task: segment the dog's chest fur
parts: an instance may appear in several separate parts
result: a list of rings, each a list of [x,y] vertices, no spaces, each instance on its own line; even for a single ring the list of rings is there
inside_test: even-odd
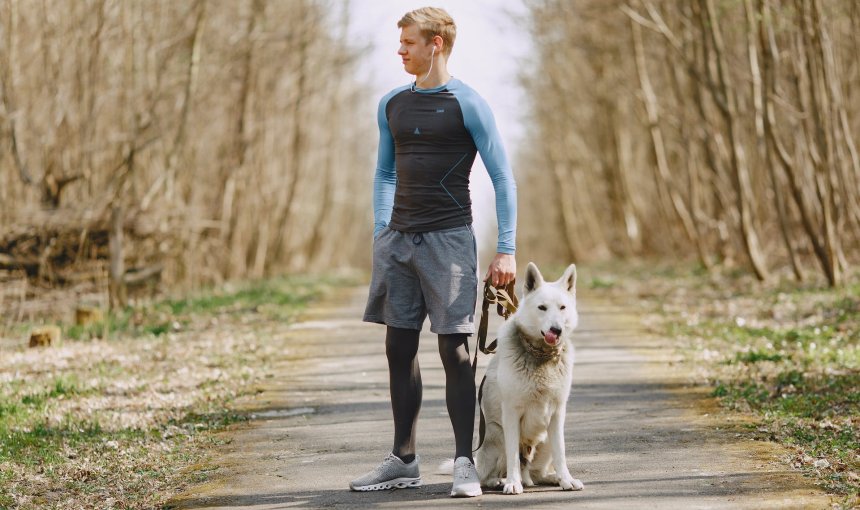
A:
[[[569,340],[564,340],[558,356],[550,359],[535,358],[522,344],[526,339],[519,336],[523,333],[512,323],[504,325],[511,329],[506,337],[507,341],[499,345],[498,368],[498,383],[501,394],[521,412],[522,437],[526,444],[543,441],[552,413],[568,398],[572,379],[573,347]]]

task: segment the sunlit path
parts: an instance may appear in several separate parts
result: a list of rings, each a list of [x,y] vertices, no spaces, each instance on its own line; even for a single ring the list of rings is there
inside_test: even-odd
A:
[[[254,416],[252,422],[220,435],[227,445],[212,454],[208,466],[215,469],[208,482],[172,499],[175,508],[398,508],[445,508],[452,505],[493,507],[590,508],[827,508],[830,500],[797,473],[789,472],[779,460],[779,450],[764,443],[738,439],[734,433],[716,430],[719,425],[698,400],[703,396],[684,386],[682,377],[671,370],[669,351],[660,339],[643,337],[635,317],[619,307],[596,301],[585,292],[580,293],[581,325],[576,337],[577,361],[566,429],[568,459],[572,474],[585,483],[583,492],[563,492],[555,487],[530,488],[520,497],[491,492],[470,500],[449,499],[450,478],[435,472],[439,463],[453,454],[453,437],[444,404],[444,379],[433,335],[425,334],[419,356],[426,390],[418,428],[424,486],[416,489],[369,493],[349,492],[348,481],[377,463],[390,447],[391,421],[381,327],[358,322],[366,291],[360,288],[306,314],[305,321],[283,331],[301,355],[282,360],[280,374],[257,396],[242,402],[242,408]],[[481,356],[482,368],[489,358]]]

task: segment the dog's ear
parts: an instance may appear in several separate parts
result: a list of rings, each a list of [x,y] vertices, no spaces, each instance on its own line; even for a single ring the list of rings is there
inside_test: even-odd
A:
[[[529,262],[526,270],[525,277],[524,290],[523,295],[527,294],[535,290],[543,284],[544,280],[538,268],[533,262]]]
[[[577,275],[576,268],[575,264],[571,264],[565,271],[559,281],[568,292],[574,295],[576,294],[576,283]]]

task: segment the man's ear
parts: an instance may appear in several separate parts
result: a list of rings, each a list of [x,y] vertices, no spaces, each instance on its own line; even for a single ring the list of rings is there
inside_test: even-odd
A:
[[[543,284],[544,280],[538,268],[533,262],[529,262],[526,270],[524,288],[523,294],[525,295],[535,290]]]
[[[441,36],[437,35],[431,39],[431,41],[436,47],[436,54],[442,54],[444,49],[444,40]]]
[[[559,281],[569,293],[576,295],[576,283],[577,275],[576,268],[575,264],[571,264],[565,271]]]

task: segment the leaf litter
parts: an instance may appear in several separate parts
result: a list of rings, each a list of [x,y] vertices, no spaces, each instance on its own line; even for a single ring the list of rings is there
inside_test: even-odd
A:
[[[229,299],[220,298],[225,305],[215,309],[182,310],[181,317],[175,317],[173,330],[160,335],[116,334],[112,339],[66,340],[49,348],[28,349],[24,341],[0,343],[0,508],[40,509],[119,508],[139,509],[160,507],[170,496],[205,478],[206,471],[189,470],[218,440],[211,432],[248,418],[231,411],[229,403],[241,395],[255,392],[258,384],[272,375],[273,361],[288,348],[289,335],[284,334],[297,310],[328,288],[329,281],[305,282],[300,292],[267,309],[275,313],[252,319],[247,316],[260,313],[244,308],[238,315]],[[288,282],[282,292],[293,292]]]

